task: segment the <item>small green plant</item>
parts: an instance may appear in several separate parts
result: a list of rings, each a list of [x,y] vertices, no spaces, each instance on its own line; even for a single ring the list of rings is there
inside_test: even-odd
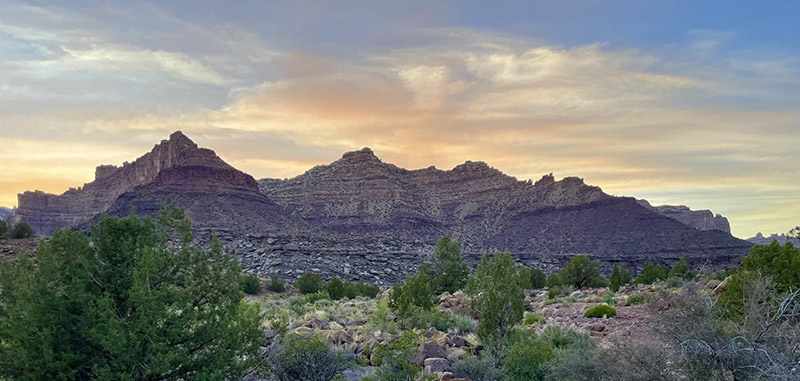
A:
[[[459,314],[450,312],[450,326],[456,329],[460,333],[464,334],[474,332],[477,328],[478,322],[474,319],[467,315]]]
[[[252,274],[241,274],[241,280],[242,290],[247,294],[251,295],[255,295],[259,294],[260,290],[260,286],[259,279],[256,275]]]
[[[612,307],[608,305],[602,304],[596,306],[589,309],[585,312],[584,316],[588,318],[606,318],[614,316],[617,314],[616,310]]]
[[[306,294],[316,293],[324,288],[324,283],[321,278],[319,274],[310,271],[306,271],[295,281],[294,285],[301,293]]]
[[[10,233],[10,237],[13,239],[31,238],[34,234],[34,232],[27,223],[23,221],[16,224]]]
[[[553,299],[569,295],[569,291],[570,291],[569,287],[563,286],[557,286],[559,285],[551,287],[548,291],[547,296],[548,299]]]
[[[285,291],[285,286],[283,281],[277,277],[276,276],[272,276],[270,280],[270,282],[268,286],[268,290],[273,291],[271,292],[281,293]]]
[[[648,300],[648,296],[644,293],[639,292],[641,293],[636,293],[632,294],[627,298],[626,305],[630,306],[642,304],[647,302]]]
[[[365,377],[364,380],[379,381],[412,381],[416,380],[422,370],[421,366],[411,361],[417,351],[418,337],[409,331],[404,331],[400,337],[392,342],[388,345],[379,345],[376,349],[376,354],[379,359],[379,365],[374,376],[370,377]]]
[[[605,303],[609,305],[613,305],[616,304],[615,294],[614,293],[609,291],[603,294],[602,298]]]
[[[306,294],[305,297],[306,303],[312,304],[318,301],[329,299],[330,299],[330,297],[326,291],[322,290],[321,290],[314,293]]]
[[[523,321],[524,325],[531,325],[537,323],[544,323],[545,321],[541,313],[532,313],[527,315],[526,315]]]

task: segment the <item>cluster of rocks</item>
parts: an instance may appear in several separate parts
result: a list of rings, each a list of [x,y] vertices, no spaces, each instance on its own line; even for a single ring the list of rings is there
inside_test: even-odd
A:
[[[653,206],[646,200],[637,200],[639,204],[662,215],[678,220],[682,223],[700,230],[718,230],[730,233],[730,224],[727,218],[719,214],[715,214],[709,210],[692,210],[688,207],[683,205],[676,206],[672,205]]]
[[[317,269],[327,278],[336,275],[341,278],[387,284],[401,280],[432,252],[432,245],[445,234],[463,243],[466,261],[478,262],[481,254],[507,250],[520,263],[550,271],[561,266],[574,255],[586,255],[601,262],[601,269],[607,273],[615,262],[636,270],[646,261],[669,264],[685,255],[691,264],[726,265],[747,254],[750,244],[720,230],[699,230],[640,205],[634,198],[608,196],[600,188],[585,184],[581,178],[568,177],[558,181],[550,174],[537,181],[519,181],[484,163],[468,161],[448,171],[434,168],[408,170],[380,161],[369,148],[343,154],[342,158],[328,165],[320,165],[293,179],[255,179],[223,162],[213,151],[199,147],[179,131],[134,162],[121,166],[98,166],[95,181],[60,195],[31,192],[21,194],[15,219],[27,221],[37,233],[46,235],[61,227],[84,229],[103,212],[124,217],[133,209],[140,215],[155,215],[163,204],[182,206],[192,221],[200,244],[208,243],[212,231],[218,233],[229,251],[240,256],[249,273],[293,279],[305,271]]]

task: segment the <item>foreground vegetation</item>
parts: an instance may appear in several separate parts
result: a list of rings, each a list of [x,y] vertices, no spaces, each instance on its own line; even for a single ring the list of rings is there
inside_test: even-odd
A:
[[[445,377],[479,380],[799,380],[800,251],[790,243],[755,246],[738,269],[714,272],[692,269],[683,257],[672,267],[647,263],[635,278],[628,269],[615,265],[608,280],[600,274],[597,263],[584,256],[574,256],[562,270],[548,275],[539,269],[518,265],[508,253],[484,255],[474,273],[462,259],[462,245],[446,237],[438,242],[429,262],[423,262],[404,282],[382,292],[378,286],[332,278],[326,281],[318,274],[306,272],[291,285],[276,277],[265,279],[242,273],[235,256],[226,255],[214,237],[207,251],[195,246],[189,224],[179,209],[167,209],[157,221],[132,215],[123,219],[105,216],[92,228],[91,241],[81,232],[58,231],[32,255],[0,267],[0,376],[10,379],[209,379],[335,380],[343,378],[373,380],[432,380]]]

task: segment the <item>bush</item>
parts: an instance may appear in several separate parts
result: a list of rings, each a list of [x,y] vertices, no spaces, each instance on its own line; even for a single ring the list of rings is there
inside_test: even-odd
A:
[[[550,273],[546,278],[546,279],[545,283],[546,287],[553,287],[558,286],[563,284],[562,280],[560,278],[558,273]]]
[[[330,299],[330,297],[326,290],[321,290],[316,292],[308,294],[305,295],[305,302],[309,304],[312,304],[318,301],[323,300]]]
[[[450,323],[451,327],[456,328],[458,332],[464,334],[474,332],[477,328],[478,322],[474,319],[467,315],[459,314],[450,312]]]
[[[638,292],[640,293],[636,293],[629,295],[626,301],[626,305],[631,306],[646,303],[648,300],[648,295],[644,293]]]
[[[329,295],[332,300],[338,300],[342,299],[345,295],[345,286],[343,282],[339,278],[334,276],[331,280],[326,286],[325,288]]]
[[[0,239],[1,239],[5,238],[8,231],[8,227],[5,221],[1,219],[0,220]]]
[[[526,325],[531,325],[535,323],[544,323],[545,321],[541,313],[533,313],[528,315],[524,317],[523,323]]]
[[[16,239],[29,238],[33,236],[34,232],[26,222],[20,222],[15,225],[10,234],[11,239]]]
[[[774,241],[768,245],[757,245],[752,247],[749,255],[743,258],[741,269],[747,271],[758,272],[765,276],[771,277],[778,291],[783,291],[800,288],[800,248],[795,248],[791,242],[781,245]]]
[[[695,274],[691,271],[691,268],[687,261],[685,257],[681,257],[670,272],[670,276],[673,277],[685,280],[693,278]]]
[[[433,300],[434,296],[430,289],[428,277],[424,272],[419,271],[416,273],[408,275],[403,285],[395,285],[390,299],[390,306],[395,313],[400,317],[407,316],[413,313],[415,309],[429,310],[434,306]]]
[[[558,297],[568,296],[570,292],[570,288],[565,286],[560,286],[556,285],[558,286],[554,286],[548,290],[547,297],[549,299],[554,299]]]
[[[371,299],[376,297],[380,290],[379,286],[372,284],[366,284],[363,282],[354,283],[356,282],[344,282],[344,296],[350,299],[354,299],[360,296],[363,296]]]
[[[422,370],[421,366],[416,364],[411,361],[417,351],[417,337],[408,331],[404,331],[400,337],[387,346],[379,346],[375,353],[380,357],[380,365],[376,370],[375,376],[371,377],[365,377],[364,380],[379,381],[412,381],[416,380]]]
[[[524,266],[520,266],[519,272],[520,276],[521,284],[524,289],[540,289],[545,287],[546,281],[546,277],[544,273],[540,270],[536,268],[527,268]]]
[[[587,256],[579,255],[571,258],[570,262],[563,268],[559,274],[559,278],[563,284],[572,286],[578,289],[586,287],[601,287],[606,285],[606,281],[599,273],[597,269],[597,262],[590,260]]]
[[[630,273],[627,269],[620,267],[615,263],[612,273],[609,279],[609,287],[613,292],[617,292],[622,286],[627,284],[631,282],[632,278]]]
[[[277,277],[276,276],[272,276],[270,280],[270,282],[268,286],[268,290],[273,291],[271,292],[281,293],[285,291],[285,286],[283,281]]]
[[[642,273],[638,275],[635,279],[635,283],[640,284],[644,284],[648,285],[660,280],[664,280],[668,278],[670,270],[667,266],[654,265],[649,262],[645,262]]]
[[[452,372],[456,378],[463,378],[472,381],[495,381],[504,380],[506,376],[502,369],[497,368],[495,359],[485,355],[481,357],[475,356],[470,356],[463,359],[457,360],[453,363]]]
[[[509,381],[518,381],[541,380],[545,378],[545,364],[553,358],[553,344],[542,338],[537,338],[532,340],[524,340],[514,344],[502,362],[504,371]]]
[[[214,234],[209,252],[192,245],[191,227],[180,209],[164,210],[158,222],[132,215],[122,218],[104,216],[92,227],[91,244],[84,232],[61,230],[39,246],[34,259],[23,255],[14,263],[3,263],[0,267],[0,336],[2,340],[0,378],[52,380],[59,379],[241,379],[260,362],[258,351],[264,340],[260,314],[256,306],[244,302],[240,282],[241,268],[235,256],[225,255]]]
[[[273,374],[276,379],[281,381],[302,380],[328,381],[333,380],[342,372],[353,367],[354,363],[338,353],[329,350],[326,344],[315,336],[306,337],[296,334],[289,334],[281,338],[277,345],[269,351],[268,360],[273,369]]]
[[[309,294],[318,292],[324,288],[324,283],[321,278],[320,275],[310,271],[306,271],[295,281],[294,286],[296,288],[303,294]]]
[[[484,254],[480,263],[477,268],[474,284],[474,289],[470,290],[474,297],[473,304],[480,316],[477,335],[486,343],[502,339],[514,325],[519,323],[522,319],[524,308],[524,294],[518,280],[518,273],[514,261],[509,253],[497,253],[490,262]]]
[[[243,291],[247,294],[251,295],[255,295],[259,294],[260,290],[260,286],[259,279],[256,275],[252,274],[241,274],[241,286]]]
[[[585,312],[584,316],[588,318],[604,318],[611,317],[616,315],[616,311],[613,307],[603,304],[595,306],[589,309]]]

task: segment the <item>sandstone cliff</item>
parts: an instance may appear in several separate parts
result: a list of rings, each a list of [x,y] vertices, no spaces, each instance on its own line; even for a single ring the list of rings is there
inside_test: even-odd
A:
[[[718,230],[730,233],[730,224],[727,218],[721,215],[715,214],[709,210],[691,210],[689,207],[681,205],[677,206],[669,205],[653,206],[646,200],[636,200],[644,207],[663,215],[677,220],[687,225],[700,230]]]
[[[145,215],[155,214],[161,205],[178,204],[193,221],[198,240],[206,243],[211,231],[217,231],[227,249],[239,255],[247,271],[291,279],[309,269],[340,277],[387,284],[401,279],[431,254],[434,241],[446,234],[464,243],[467,260],[476,261],[483,252],[509,251],[520,261],[550,270],[561,265],[572,256],[580,253],[599,260],[604,268],[617,261],[634,269],[646,260],[669,264],[686,255],[693,264],[727,265],[747,253],[750,244],[717,230],[701,231],[639,204],[635,199],[609,196],[598,187],[587,185],[580,178],[568,177],[558,181],[550,174],[535,182],[518,180],[482,162],[467,162],[447,171],[431,167],[412,171],[382,162],[369,148],[343,154],[342,158],[328,165],[320,165],[293,179],[255,179],[223,162],[213,151],[199,147],[178,131],[136,161],[122,166],[98,166],[95,181],[57,196],[31,191],[20,195],[17,217],[27,221],[38,233],[47,234],[63,226],[83,229],[102,212],[123,216],[132,210]]]
[[[792,243],[796,247],[800,247],[800,240],[794,238],[790,238],[785,234],[774,234],[774,233],[769,236],[764,236],[760,231],[755,236],[747,239],[747,241],[757,245],[766,245],[770,244],[774,241],[777,241],[779,245],[784,245],[788,241]]]

